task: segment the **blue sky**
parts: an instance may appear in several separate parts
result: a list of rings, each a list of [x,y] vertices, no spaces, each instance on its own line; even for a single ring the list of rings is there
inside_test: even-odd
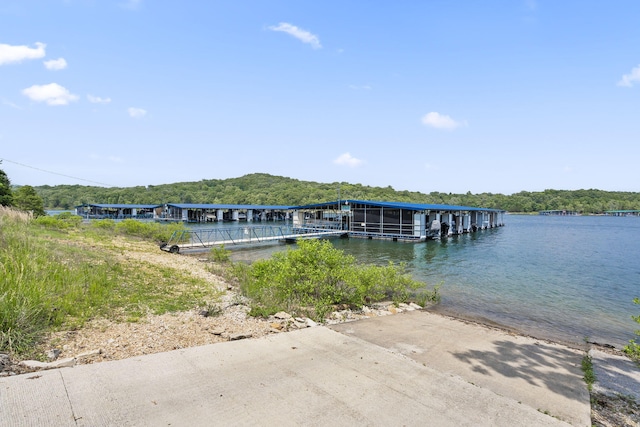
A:
[[[259,172],[321,182],[343,181],[415,191],[514,193],[523,190],[595,188],[616,191],[640,191],[640,1],[544,0],[430,1],[324,1],[2,0],[0,7],[0,156],[3,169],[15,185],[64,184],[130,186],[229,178]]]

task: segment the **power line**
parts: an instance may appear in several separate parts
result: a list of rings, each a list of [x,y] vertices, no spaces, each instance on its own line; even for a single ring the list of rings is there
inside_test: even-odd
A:
[[[50,171],[32,166],[17,162],[4,158],[0,158],[0,161],[4,161],[21,166],[32,169],[47,173],[77,180],[91,183],[109,187],[116,187],[110,184],[89,180],[68,175],[60,173]]]

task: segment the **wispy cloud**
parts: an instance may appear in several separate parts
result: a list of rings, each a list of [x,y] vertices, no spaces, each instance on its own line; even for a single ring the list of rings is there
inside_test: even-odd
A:
[[[142,0],[127,0],[122,3],[119,5],[123,8],[131,10],[136,10],[140,8],[142,3]]]
[[[372,89],[370,85],[349,85],[349,88],[353,90],[370,90]]]
[[[60,58],[53,60],[43,61],[44,66],[49,70],[62,70],[66,68],[68,64],[64,58]]]
[[[143,117],[147,115],[147,111],[141,108],[140,108],[131,107],[127,110],[130,117],[138,119]]]
[[[280,23],[276,26],[272,26],[268,27],[270,30],[278,32],[283,32],[288,34],[303,42],[303,43],[310,44],[314,49],[318,49],[322,48],[319,38],[315,35],[294,25],[287,23]]]
[[[439,167],[437,164],[427,163],[424,166],[425,170],[430,171],[439,171],[440,168]]]
[[[101,161],[102,161],[106,160],[115,163],[123,163],[126,161],[120,157],[112,155],[110,155],[106,157],[104,157],[95,153],[92,153],[87,156],[92,160]]]
[[[94,96],[88,93],[87,98],[91,103],[103,104],[107,104],[111,102],[111,98],[103,98]]]
[[[23,108],[16,104],[12,102],[5,99],[2,99],[2,104],[18,110],[23,110]]]
[[[466,122],[462,121],[457,121],[450,117],[451,116],[441,114],[437,112],[430,112],[423,116],[421,121],[424,125],[438,129],[447,130],[453,130],[457,128],[462,126],[466,126]]]
[[[24,45],[16,45],[14,46],[6,44],[0,44],[0,65],[3,65],[13,63],[19,63],[24,60],[41,58],[45,56],[46,52],[45,53],[46,44],[37,42],[34,48]]]
[[[51,106],[66,105],[79,99],[78,96],[70,93],[66,88],[56,83],[51,83],[46,85],[34,85],[23,90],[22,93],[33,101],[40,102],[44,102]]]
[[[354,157],[348,152],[346,152],[337,157],[333,162],[335,164],[354,168],[359,166],[363,164],[365,161]]]
[[[640,82],[640,65],[636,66],[638,67],[633,68],[629,74],[627,74],[623,75],[621,79],[617,84],[618,86],[631,87],[633,86],[635,82]]]

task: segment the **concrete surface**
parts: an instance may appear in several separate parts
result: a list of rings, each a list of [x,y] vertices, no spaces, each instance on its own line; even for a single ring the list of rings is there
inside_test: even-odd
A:
[[[619,394],[630,397],[640,403],[640,369],[638,365],[626,357],[607,353],[596,349],[592,349],[588,352],[592,359],[593,366],[596,379],[593,390],[605,394]]]
[[[396,315],[335,326],[341,333],[325,327],[317,327],[255,339],[228,342],[121,360],[0,378],[0,426],[111,426],[286,425],[525,426],[568,426],[560,417],[576,425],[588,425],[589,399],[574,363],[580,356],[572,351],[492,331],[421,312],[408,315]],[[393,334],[386,340],[379,338],[386,334]]]
[[[576,426],[590,426],[590,398],[583,376],[581,365],[584,352],[499,330],[423,311],[415,311],[392,316],[372,318],[362,321],[334,325],[333,329],[402,354],[441,373],[453,375],[479,387],[511,399]]]

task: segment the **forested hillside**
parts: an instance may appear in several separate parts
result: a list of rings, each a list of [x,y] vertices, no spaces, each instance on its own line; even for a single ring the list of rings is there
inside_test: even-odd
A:
[[[35,187],[38,194],[42,197],[46,208],[70,209],[84,203],[153,204],[178,203],[252,204],[273,205],[296,205],[316,203],[339,199],[354,199],[411,202],[418,203],[439,203],[504,209],[513,212],[531,212],[561,209],[574,210],[586,213],[600,213],[607,210],[624,209],[640,209],[640,193],[630,192],[610,192],[599,190],[546,190],[542,192],[521,192],[509,195],[486,193],[476,194],[424,193],[395,190],[391,187],[372,187],[342,182],[324,183],[304,181],[266,174],[258,173],[222,180],[207,180],[142,187],[111,188],[75,185],[45,186]]]

